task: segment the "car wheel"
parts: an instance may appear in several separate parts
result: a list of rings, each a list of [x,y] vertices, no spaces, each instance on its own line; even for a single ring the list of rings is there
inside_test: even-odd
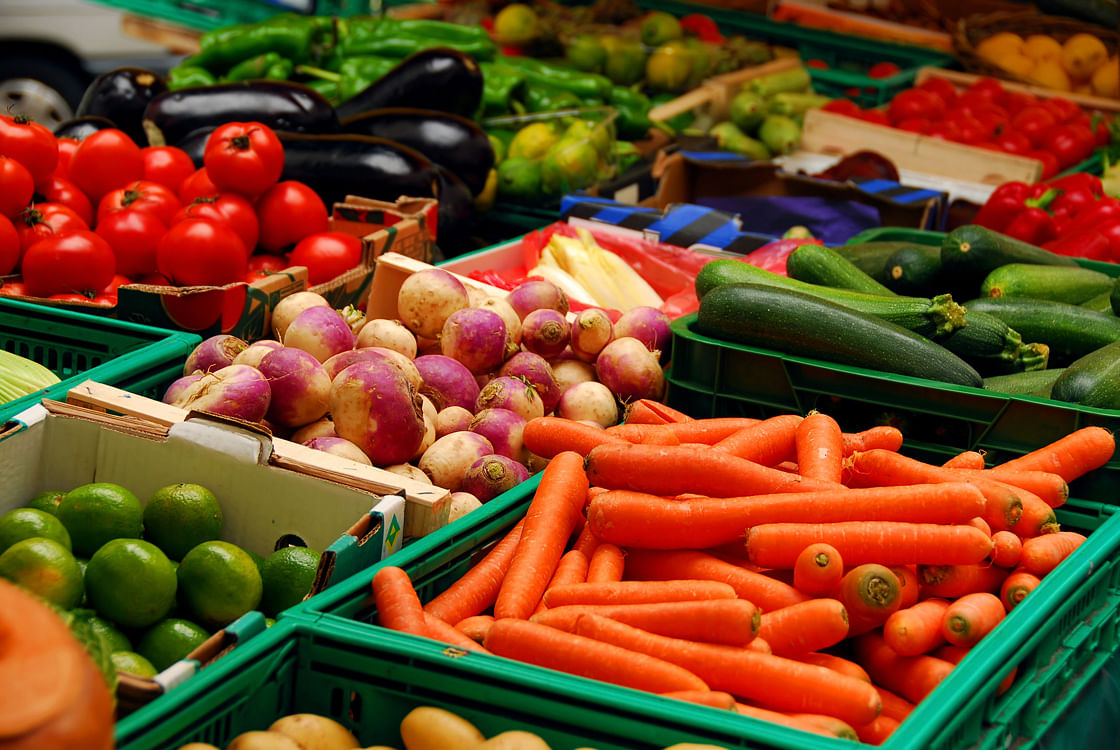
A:
[[[71,118],[91,78],[89,74],[79,67],[51,56],[27,56],[11,57],[0,54],[0,111],[9,115],[22,114],[52,130],[61,123]]]

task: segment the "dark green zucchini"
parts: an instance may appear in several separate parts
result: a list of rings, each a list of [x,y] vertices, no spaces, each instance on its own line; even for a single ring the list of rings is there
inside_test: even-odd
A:
[[[1117,280],[1114,284],[1110,293],[1110,302],[1112,309],[1114,315],[1120,316],[1120,280]]]
[[[883,282],[882,274],[888,259],[896,252],[905,247],[914,246],[914,243],[897,241],[873,241],[832,247],[834,250],[873,278]]]
[[[983,375],[1003,374],[1018,370],[1022,340],[1021,335],[997,317],[984,313],[966,309],[966,325],[940,340],[940,344],[967,362]]]
[[[941,245],[941,261],[946,276],[962,287],[971,286],[975,289],[992,270],[1009,263],[1028,263],[1045,265],[1076,266],[1076,262],[1070,257],[1060,255],[978,225],[962,225],[946,234]]]
[[[1089,353],[1070,364],[1065,371],[1055,382],[1051,390],[1051,398],[1061,401],[1075,403],[1085,406],[1109,409],[1120,409],[1120,340]]]
[[[1113,297],[1111,289],[1082,302],[1079,306],[1099,312],[1110,314],[1116,314],[1112,308],[1111,298]]]
[[[1065,366],[1090,352],[1120,339],[1120,318],[1075,305],[1048,300],[1006,297],[1002,298],[980,298],[964,304],[967,310],[987,313],[995,316],[1020,333],[1024,340],[1048,344],[1052,365]]]
[[[980,294],[985,297],[1023,297],[1037,299],[1046,299],[1078,305],[1095,296],[1111,290],[1114,279],[1106,274],[1078,266],[1056,266],[1022,263],[1008,263],[992,270],[981,283]]]
[[[1065,368],[1056,368],[1026,371],[984,378],[984,389],[1011,394],[1049,397],[1052,386],[1061,374],[1065,372]]]
[[[806,243],[793,250],[787,258],[786,271],[791,278],[813,284],[879,295],[894,295],[892,291],[877,281],[839,253],[832,249],[821,245]]]
[[[732,283],[714,288],[701,299],[695,326],[699,332],[725,340],[823,360],[960,385],[980,387],[983,379],[972,367],[946,349],[913,332],[882,319],[827,300],[789,289],[750,283]]]
[[[918,296],[923,296],[946,291],[940,281],[942,270],[940,248],[926,245],[912,244],[900,248],[887,259],[880,281],[888,288],[899,294]]]

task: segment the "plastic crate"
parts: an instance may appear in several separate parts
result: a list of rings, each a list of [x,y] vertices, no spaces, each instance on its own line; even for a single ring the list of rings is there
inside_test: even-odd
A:
[[[154,18],[190,28],[204,31],[229,25],[258,22],[280,13],[292,12],[304,15],[330,15],[349,16],[371,12],[371,0],[92,0],[100,4],[110,6],[132,14]]]
[[[201,341],[201,336],[7,299],[0,299],[0,348],[43,364],[61,378],[61,382],[33,394],[0,405],[0,424],[45,396],[63,401],[69,389],[87,379],[157,399],[161,398],[168,385],[181,375],[186,358]]]

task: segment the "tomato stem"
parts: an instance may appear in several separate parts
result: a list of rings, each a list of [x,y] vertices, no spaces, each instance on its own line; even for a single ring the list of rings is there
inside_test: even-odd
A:
[[[249,137],[247,133],[242,135],[235,136],[230,139],[231,145],[236,149],[244,151],[250,149]]]

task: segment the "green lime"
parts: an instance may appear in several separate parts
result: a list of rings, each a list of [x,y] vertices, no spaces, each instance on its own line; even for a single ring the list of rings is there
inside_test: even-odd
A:
[[[645,74],[646,63],[648,54],[640,42],[635,39],[629,39],[615,35],[605,35],[599,39],[606,51],[606,55],[603,72],[614,84],[628,86],[634,84],[641,80]]]
[[[650,47],[656,47],[672,40],[681,38],[684,32],[678,19],[671,14],[664,11],[655,10],[648,13],[642,20],[640,27],[640,32],[642,43]]]
[[[533,122],[519,129],[508,146],[505,163],[513,159],[536,159],[546,154],[553,145],[559,140],[559,135],[553,125],[547,122]]]
[[[58,518],[46,511],[28,507],[12,509],[0,517],[0,553],[18,541],[35,537],[52,539],[67,549],[71,550],[71,538],[66,528]]]
[[[173,560],[180,560],[192,548],[202,542],[220,538],[223,518],[222,510],[216,498],[211,491],[197,484],[181,483],[157,489],[143,510],[143,525],[146,538],[158,546]]]
[[[127,627],[143,627],[158,621],[168,613],[175,601],[177,582],[173,566],[164,553],[152,543],[140,539],[118,538],[107,542],[91,556],[86,571],[86,587],[90,604],[102,616],[119,625]]]
[[[159,672],[150,661],[140,654],[133,651],[123,650],[121,651],[113,651],[109,656],[116,671],[130,674],[144,678],[152,678]]]
[[[46,600],[64,609],[73,608],[81,602],[83,587],[81,570],[69,549],[53,539],[34,537],[15,542],[0,555],[0,576],[36,594]]]
[[[131,642],[127,636],[108,621],[98,616],[91,616],[88,621],[91,628],[94,632],[102,636],[106,643],[110,651],[132,651],[132,646]]]
[[[208,541],[195,546],[181,559],[178,574],[180,601],[200,624],[217,628],[222,627],[259,606],[262,593],[262,580],[260,572],[250,555],[238,546],[225,541]]]
[[[506,198],[535,199],[540,196],[541,184],[541,162],[535,159],[519,158],[509,158],[502,162],[497,169],[497,189],[498,195]]]
[[[160,672],[185,657],[208,638],[209,634],[205,629],[193,622],[179,618],[166,618],[150,627],[139,640],[136,651],[148,660]]]
[[[244,551],[252,558],[258,569],[258,571],[263,573],[263,566],[266,559],[254,551],[248,550]]]
[[[267,616],[275,616],[280,612],[299,603],[310,592],[320,560],[320,553],[304,547],[287,547],[277,550],[268,556],[261,571],[263,591],[260,606],[261,611]]]
[[[37,494],[29,501],[26,507],[34,508],[45,511],[53,515],[57,515],[58,506],[66,492],[62,490],[49,490]]]
[[[556,195],[587,187],[597,180],[599,165],[599,154],[588,140],[569,144],[553,153],[541,161],[541,188],[544,193]]]
[[[596,35],[588,33],[583,33],[574,37],[565,47],[565,60],[574,67],[585,72],[599,73],[603,68],[606,57],[606,51]]]
[[[128,489],[112,483],[91,483],[76,488],[66,493],[59,506],[58,516],[71,535],[75,554],[89,557],[109,540],[120,538],[140,538],[143,528],[143,510],[139,501]]]

